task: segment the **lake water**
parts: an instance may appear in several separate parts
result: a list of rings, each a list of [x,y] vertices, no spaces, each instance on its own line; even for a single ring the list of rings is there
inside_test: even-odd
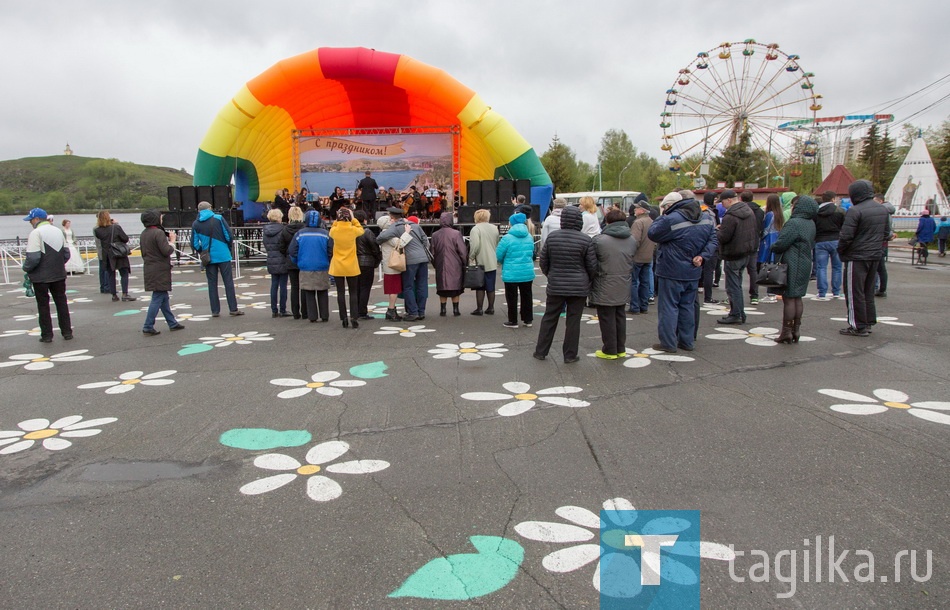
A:
[[[96,224],[96,213],[69,213],[67,214],[54,214],[54,223],[57,227],[61,227],[61,220],[66,219],[71,220],[71,228],[76,237],[91,237]],[[19,237],[25,241],[32,229],[30,223],[22,221],[25,214],[14,216],[0,216],[0,240],[15,239]],[[140,219],[140,213],[116,213],[111,215],[129,235],[139,235],[144,229]]]

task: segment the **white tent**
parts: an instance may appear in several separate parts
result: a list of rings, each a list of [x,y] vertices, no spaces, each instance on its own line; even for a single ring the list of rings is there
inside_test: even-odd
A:
[[[947,198],[940,183],[938,176],[923,138],[916,138],[886,193],[885,200],[895,206],[899,215],[918,215],[925,207],[928,201],[932,200],[931,213],[945,213],[950,210]]]

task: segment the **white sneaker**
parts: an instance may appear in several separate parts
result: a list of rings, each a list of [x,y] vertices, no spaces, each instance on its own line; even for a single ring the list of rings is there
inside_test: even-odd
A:
[[[773,295],[767,295],[759,300],[759,303],[775,303],[777,302],[777,298]]]

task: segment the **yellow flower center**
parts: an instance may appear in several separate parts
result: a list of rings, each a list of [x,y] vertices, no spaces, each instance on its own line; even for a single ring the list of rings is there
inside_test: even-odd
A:
[[[242,339],[242,337],[230,337],[225,340],[229,341],[238,341]]]
[[[123,385],[132,385],[136,384],[141,383],[141,379],[131,379],[127,380],[124,380],[120,383]]]
[[[326,384],[322,382],[311,382],[306,385],[306,387],[311,388],[318,388],[322,387]]]
[[[522,394],[518,394],[513,397],[519,400],[533,400],[537,399],[537,395],[535,394],[528,393],[524,393]]]
[[[51,359],[48,357],[43,357],[39,358],[36,358],[31,360],[31,362],[41,362],[48,361]]]
[[[23,439],[32,440],[38,440],[48,438],[57,435],[60,431],[53,429],[45,429],[31,432],[23,436]]]
[[[633,357],[638,358],[648,358],[651,356],[650,355],[642,353],[635,353]]]
[[[463,348],[458,351],[461,353],[476,353],[479,351],[475,348]]]
[[[316,465],[306,465],[298,468],[297,472],[302,475],[311,475],[316,473],[321,470],[320,466]]]
[[[904,403],[896,402],[885,402],[884,405],[891,408],[900,409],[910,409],[912,406]]]
[[[402,333],[406,333],[411,332],[407,329],[400,329],[399,332]]]
[[[764,335],[763,334],[755,333],[749,333],[747,334],[751,337],[764,337]]]

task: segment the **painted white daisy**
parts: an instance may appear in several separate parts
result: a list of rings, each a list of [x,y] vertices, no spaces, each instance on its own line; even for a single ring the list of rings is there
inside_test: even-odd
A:
[[[674,354],[670,354],[650,348],[648,348],[641,351],[627,350],[627,356],[623,363],[624,366],[630,368],[640,368],[648,366],[653,360],[669,362],[691,362],[696,360],[691,357]],[[588,357],[596,357],[596,354],[590,353]]]
[[[258,284],[254,283],[237,283],[236,285],[235,283],[235,288],[249,288],[254,287]]]
[[[67,299],[66,303],[69,305],[80,303],[89,303],[93,302],[92,299],[87,298],[83,297],[76,297],[78,298]]]
[[[50,356],[35,353],[12,355],[9,361],[0,363],[0,367],[23,366],[24,369],[33,371],[53,368],[56,363],[73,362],[91,359],[94,357],[85,355],[89,350],[76,350],[74,351],[64,352]]]
[[[910,327],[914,326],[912,323],[900,322],[899,318],[890,316],[878,316],[877,323],[892,326]],[[847,322],[848,318],[834,317],[830,320],[841,322]]]
[[[14,321],[21,322],[37,321],[37,314],[32,314],[24,315],[20,314],[22,315],[17,315],[13,317]],[[57,314],[55,312],[51,312],[51,318],[57,318]]]
[[[521,382],[513,381],[502,384],[503,388],[512,394],[506,394],[491,392],[475,392],[465,393],[460,396],[466,400],[483,401],[514,400],[501,406],[497,411],[500,416],[515,416],[523,413],[536,406],[538,401],[558,406],[577,408],[590,406],[589,402],[560,395],[582,392],[583,388],[570,386],[559,386],[544,389],[531,393],[529,384]]]
[[[313,391],[326,396],[340,396],[343,392],[342,388],[365,386],[367,382],[360,380],[335,380],[340,377],[341,373],[334,371],[322,371],[311,376],[311,381],[289,378],[281,378],[270,380],[271,384],[279,386],[291,387],[292,389],[282,391],[278,394],[279,398],[287,399],[303,396]]]
[[[448,359],[455,358],[466,361],[477,361],[484,357],[491,358],[501,358],[508,349],[503,347],[504,343],[493,343],[477,345],[475,342],[463,342],[459,344],[451,344],[449,343],[439,344],[433,349],[428,350],[428,353],[433,354],[433,359]]]
[[[747,330],[729,327],[721,327],[716,329],[717,333],[706,335],[706,338],[716,340],[743,340],[748,344],[763,347],[773,347],[779,345],[773,340],[780,335],[779,329],[767,327],[758,327]],[[816,340],[814,337],[800,336],[799,342],[807,342]]]
[[[244,309],[248,308],[258,310],[270,310],[270,303],[263,301],[259,301],[254,303],[244,304],[239,304],[238,307],[240,309]]]
[[[269,294],[258,293],[254,292],[242,292],[235,295],[238,300],[253,300],[262,298],[269,299]],[[225,297],[218,297],[222,300],[226,299],[226,295]]]
[[[302,464],[297,460],[287,455],[272,453],[259,456],[254,460],[254,465],[262,469],[288,472],[271,476],[256,480],[241,487],[240,492],[247,495],[256,495],[277,489],[291,482],[299,476],[307,477],[307,495],[314,501],[323,502],[335,499],[342,494],[342,489],[338,483],[328,477],[316,474],[322,470],[336,474],[366,474],[381,471],[391,466],[388,462],[380,460],[355,460],[323,466],[340,457],[349,450],[349,444],[342,441],[329,441],[317,445],[310,449],[305,456],[306,464]]]
[[[909,403],[909,396],[901,391],[889,389],[877,389],[872,392],[874,398],[846,391],[830,389],[823,389],[818,392],[837,399],[851,401],[851,404],[837,404],[830,407],[833,411],[851,415],[872,415],[886,412],[890,409],[905,410],[910,414],[919,418],[932,422],[950,425],[950,414],[936,411],[950,411],[950,402],[934,401],[929,401]]]
[[[384,317],[384,316],[388,309],[388,303],[383,303],[382,305],[376,304],[371,304],[367,305],[367,315],[378,318]],[[333,313],[339,313],[339,309],[334,309],[330,311]]]
[[[120,394],[128,392],[134,389],[137,385],[156,386],[169,385],[174,383],[174,380],[165,378],[178,372],[174,370],[166,370],[144,375],[143,371],[129,371],[118,376],[119,381],[107,381],[90,383],[77,386],[78,389],[91,389],[106,388],[105,394]]]
[[[581,322],[591,325],[599,324],[599,316],[596,314],[581,314]],[[631,317],[627,316],[625,320],[632,321]]]
[[[425,325],[414,325],[405,328],[392,326],[384,326],[379,328],[381,329],[373,333],[377,335],[397,335],[408,338],[414,337],[419,333],[435,332],[434,329],[425,328]]]
[[[258,341],[270,341],[274,339],[267,333],[260,333],[256,331],[247,331],[236,335],[231,333],[226,333],[216,337],[203,337],[199,339],[202,343],[211,345],[214,347],[222,347],[234,344],[248,345]]]
[[[585,508],[576,506],[561,506],[554,513],[571,523],[536,521],[521,522],[514,527],[515,531],[524,538],[547,543],[585,543],[562,548],[545,556],[541,565],[550,572],[561,573],[572,572],[598,560],[592,581],[593,587],[605,595],[623,598],[634,597],[642,592],[639,565],[626,554],[606,551],[596,541],[591,543],[602,530],[601,541],[604,547],[623,549],[626,535],[650,535],[675,533],[689,528],[689,523],[667,518],[640,519],[630,501],[623,498],[614,498],[602,503],[609,520],[604,522],[599,515]],[[727,546],[716,543],[702,541],[681,543],[665,548],[662,562],[659,554],[641,549],[641,559],[657,574],[662,573],[663,579],[685,585],[698,584],[699,574],[668,554],[726,561],[734,560],[736,554]],[[601,561],[616,568],[623,567],[624,579],[601,579]]]
[[[203,314],[183,313],[176,316],[176,319],[181,322],[185,320],[195,322],[207,321],[212,318],[212,314]]]
[[[192,305],[185,303],[178,303],[170,305],[170,310],[177,311],[191,309]],[[140,311],[147,312],[149,308],[148,306],[140,307]]]
[[[700,309],[706,312],[707,315],[713,315],[725,317],[729,315],[730,309],[728,304],[719,303],[717,304],[705,304],[701,305]],[[765,312],[759,311],[754,307],[744,307],[744,313],[748,315],[765,315]]]
[[[93,427],[118,421],[113,417],[101,418],[83,421],[81,415],[74,415],[59,419],[52,423],[48,420],[40,418],[23,421],[18,424],[20,430],[8,431],[0,431],[0,455],[16,453],[30,448],[38,441],[42,441],[43,447],[49,450],[58,451],[71,446],[72,442],[65,438],[85,437],[97,435],[102,431]]]
[[[0,338],[10,337],[15,336],[22,336],[24,335],[33,337],[41,335],[41,329],[38,327],[33,327],[35,328],[24,330],[10,330],[0,333]]]

